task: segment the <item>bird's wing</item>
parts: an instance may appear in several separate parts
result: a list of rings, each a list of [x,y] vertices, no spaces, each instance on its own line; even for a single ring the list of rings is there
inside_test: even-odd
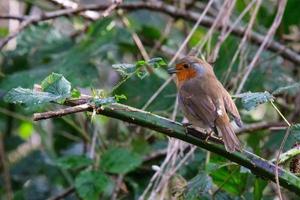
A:
[[[210,97],[204,93],[200,93],[202,92],[198,90],[196,85],[196,89],[194,84],[190,85],[191,84],[185,84],[181,87],[180,91],[180,95],[179,95],[181,103],[184,108],[188,114],[193,116],[194,119],[198,119],[206,124],[211,127],[215,127],[214,123],[217,116],[216,113],[216,107]]]
[[[241,118],[238,111],[236,106],[229,93],[224,89],[223,95],[223,99],[226,111],[229,112],[234,119],[234,120],[239,127],[242,127],[242,123]]]

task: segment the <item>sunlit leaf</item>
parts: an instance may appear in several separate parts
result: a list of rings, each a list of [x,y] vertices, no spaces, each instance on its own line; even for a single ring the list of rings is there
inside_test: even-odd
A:
[[[117,102],[123,99],[126,100],[127,100],[127,99],[126,95],[122,94],[120,95],[115,95],[115,98]]]
[[[29,139],[32,134],[34,130],[32,123],[26,122],[24,122],[20,125],[19,130],[19,135],[21,138],[27,140],[25,139]]]
[[[79,90],[75,88],[73,88],[71,92],[71,96],[72,98],[76,98],[80,97],[81,94]]]

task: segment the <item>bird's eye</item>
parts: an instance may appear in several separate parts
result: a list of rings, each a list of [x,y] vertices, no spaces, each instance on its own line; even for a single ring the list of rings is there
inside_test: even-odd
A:
[[[187,69],[188,67],[189,69],[189,65],[187,64],[183,64],[183,67]]]

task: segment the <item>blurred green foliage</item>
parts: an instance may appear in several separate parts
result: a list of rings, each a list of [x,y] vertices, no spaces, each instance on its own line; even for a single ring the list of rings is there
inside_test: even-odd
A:
[[[120,18],[115,12],[109,17],[93,22],[88,21],[79,16],[60,17],[50,22],[42,22],[31,25],[17,35],[16,48],[0,52],[0,133],[4,141],[4,146],[14,199],[46,199],[57,195],[73,186],[76,191],[65,199],[109,199],[114,192],[119,174],[124,176],[117,199],[138,199],[148,185],[154,172],[153,167],[162,164],[165,154],[158,154],[167,148],[168,139],[158,133],[101,116],[96,116],[92,121],[89,113],[80,113],[37,123],[30,120],[34,110],[42,111],[59,109],[61,105],[47,103],[52,102],[61,103],[67,98],[75,98],[82,94],[98,96],[93,101],[96,105],[118,101],[141,109],[167,79],[166,65],[172,56],[161,48],[155,49],[150,57],[155,59],[147,60],[143,58],[132,37],[132,30],[138,34],[147,52],[151,52],[156,44],[163,37],[165,25],[170,22],[168,16],[144,10],[124,14],[132,24],[129,28],[122,25]],[[273,191],[273,186],[241,167],[229,162],[221,157],[198,149],[186,165],[182,166],[172,180],[171,193],[190,200],[201,199],[274,199],[276,195]],[[237,101],[242,118],[246,124],[250,123],[280,120],[278,115],[269,104],[261,104],[271,100],[274,96],[285,116],[289,118],[300,105],[296,100],[299,95],[299,67],[285,60],[278,54],[265,50],[247,81],[243,91],[251,91],[242,97],[242,102]],[[259,130],[249,134],[243,134],[241,138],[247,149],[267,159],[272,159],[277,151],[284,135],[282,130]],[[172,117],[176,96],[176,87],[172,82],[153,101],[145,110],[167,117]],[[214,69],[219,79],[223,80],[241,39],[231,34],[221,47]],[[172,52],[177,50],[184,40],[194,24],[182,19],[175,19],[170,32],[160,43]],[[232,92],[238,87],[241,70],[251,61],[258,47],[249,42],[245,46],[245,50],[234,63],[225,84]],[[283,40],[283,34],[291,34],[290,26],[299,26],[299,0],[289,0],[281,25],[275,36],[275,40]],[[263,33],[269,28],[276,13],[276,6],[273,1],[263,1],[254,25],[254,30]],[[45,0],[40,1],[26,0],[25,5],[39,8],[46,11],[59,8]],[[199,27],[190,40],[186,52],[197,44],[207,33],[207,28]],[[284,150],[288,150],[300,139],[299,130],[295,129],[288,138]],[[218,34],[213,34],[201,53],[207,56],[218,41]],[[233,21],[240,14],[250,1],[237,1],[232,17]],[[5,178],[0,176],[0,199],[5,199]],[[0,39],[8,35],[7,27],[0,27]],[[4,98],[10,102],[22,101],[27,107],[3,102]],[[252,15],[248,14],[241,22],[245,26]],[[180,122],[183,116],[179,111],[175,118]],[[34,89],[34,84],[41,84],[41,91]],[[298,199],[288,192],[284,193],[291,199]],[[35,104],[40,105],[34,109],[27,108]],[[295,115],[294,122],[299,122],[299,116]],[[77,27],[83,27],[88,24],[86,31]],[[197,12],[197,8],[189,7]],[[91,157],[92,148],[95,153]]]

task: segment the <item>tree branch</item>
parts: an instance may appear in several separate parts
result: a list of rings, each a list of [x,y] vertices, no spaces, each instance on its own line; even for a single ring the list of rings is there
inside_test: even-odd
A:
[[[123,3],[115,7],[131,11],[136,11],[140,9],[144,9],[151,10],[157,12],[161,12],[171,16],[175,18],[182,18],[191,21],[196,22],[199,18],[200,15],[198,13],[191,11],[182,10],[170,5],[168,5],[162,2],[146,2]],[[92,5],[82,6],[78,8],[74,9],[64,9],[46,13],[42,15],[38,16],[30,16],[31,20],[30,23],[34,23],[47,20],[56,18],[58,17],[71,15],[80,13],[89,10],[99,10],[99,11],[107,9],[111,4],[98,4],[96,5]],[[283,57],[297,64],[300,64],[300,55],[296,52],[288,48],[282,44],[271,39],[267,48],[267,49],[271,51],[279,54]],[[257,45],[262,45],[265,35],[254,32],[250,32],[248,37],[250,41]],[[232,30],[233,35],[241,37],[245,34],[246,28],[241,26],[239,27],[234,27]],[[200,24],[205,27],[211,27],[215,19],[210,17],[204,17]],[[19,16],[1,16],[0,14],[0,19],[16,19],[21,17]],[[5,45],[0,45],[0,49]],[[219,29],[223,28],[220,25]],[[228,26],[231,28],[232,24]],[[25,18],[27,16],[22,16]]]
[[[272,163],[246,150],[239,152],[231,153],[227,152],[223,146],[219,144],[208,142],[205,140],[207,137],[206,133],[197,131],[194,129],[186,128],[179,123],[159,116],[154,114],[121,104],[115,103],[106,106],[102,106],[96,110],[98,115],[99,114],[114,118],[148,128],[162,133],[169,136],[182,140],[217,154],[251,170],[253,174],[275,182],[275,174],[276,166]],[[300,195],[300,179],[291,173],[283,169],[279,168],[278,171],[278,175],[281,186]],[[34,120],[39,120],[54,117],[61,116],[64,114],[75,113],[73,112],[64,112],[63,109],[55,112],[38,113],[34,114]],[[81,111],[91,111],[94,109],[92,105],[85,103]],[[210,141],[221,143],[220,139],[216,137],[209,137]],[[78,103],[74,110],[79,111],[78,108]],[[68,102],[68,104],[76,104],[76,102]],[[68,108],[69,110],[75,107]],[[82,100],[78,102],[82,102]]]

